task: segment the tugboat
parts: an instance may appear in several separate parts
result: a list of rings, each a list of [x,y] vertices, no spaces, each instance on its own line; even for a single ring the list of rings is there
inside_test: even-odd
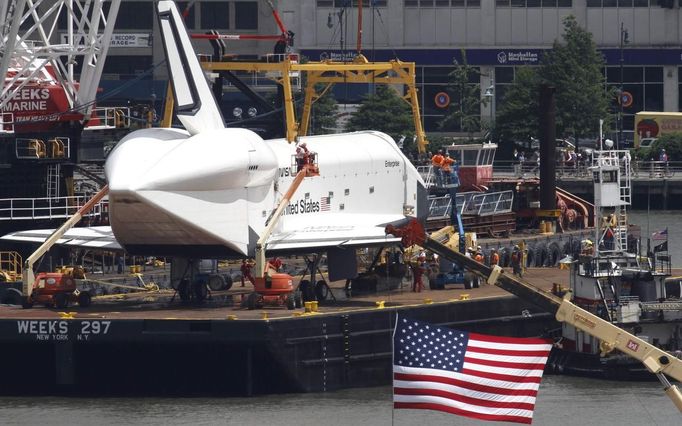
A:
[[[561,262],[570,265],[570,290],[575,304],[652,344],[682,358],[682,302],[678,296],[667,295],[665,281],[671,274],[671,261],[667,245],[667,231],[654,234],[653,249],[648,242],[646,253],[641,255],[641,240],[628,233],[634,228],[627,222],[627,209],[631,201],[630,157],[628,151],[606,150],[593,152],[589,170],[593,177],[595,206],[595,219],[594,238],[582,240],[580,255],[576,258],[566,258]],[[551,355],[548,368],[558,373],[627,380],[650,379],[651,375],[641,363],[617,351],[606,353],[606,347],[597,339],[564,322],[561,331],[562,339]],[[564,293],[564,289],[556,288],[556,293]]]

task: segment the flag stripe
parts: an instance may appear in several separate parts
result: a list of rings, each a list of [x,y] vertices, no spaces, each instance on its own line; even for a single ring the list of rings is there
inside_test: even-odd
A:
[[[496,355],[517,356],[548,356],[550,349],[538,350],[521,350],[515,351],[503,349],[499,349],[476,347],[470,344],[467,350],[468,352],[483,353]]]
[[[461,379],[449,379],[438,376],[418,375],[409,375],[394,373],[395,387],[410,387],[410,381],[417,382],[423,381],[431,383],[431,386],[439,386],[436,384],[441,384],[447,386],[454,386],[468,389],[473,391],[488,392],[499,395],[522,396],[537,396],[537,388],[533,389],[517,388],[505,388],[493,385],[487,385],[469,382]]]
[[[491,386],[504,389],[512,389],[537,390],[539,387],[539,381],[536,377],[531,377],[532,381],[517,381],[500,380],[490,377],[484,377],[468,374],[465,372],[458,373],[432,369],[425,369],[419,368],[394,366],[394,377],[403,379],[408,376],[417,378],[420,376],[426,376],[433,377],[434,381],[445,383],[449,383],[449,381],[463,380],[473,384],[479,384],[487,386]],[[518,380],[520,378],[514,377],[513,380]]]
[[[552,341],[548,339],[536,338],[522,338],[498,336],[494,336],[475,333],[469,333],[469,343],[476,341],[496,343],[513,344],[510,346],[518,346],[530,348],[534,345],[539,345],[545,348],[549,346],[551,349]]]
[[[523,377],[527,376],[536,377],[540,378],[543,374],[543,370],[526,370],[519,368],[505,368],[486,365],[480,365],[476,363],[466,363],[463,368],[463,371],[471,370],[476,371],[495,374],[503,376],[511,377],[518,376]]]
[[[522,409],[532,411],[535,400],[535,398],[531,398],[531,402],[519,401],[497,401],[486,398],[486,399],[467,396],[462,394],[440,389],[434,389],[433,387],[425,388],[407,388],[397,387],[393,390],[395,395],[405,395],[412,396],[416,395],[425,396],[432,396],[446,398],[453,401],[458,401],[463,403],[475,405],[480,407],[518,409]]]
[[[512,382],[527,383],[540,383],[541,379],[541,376],[529,376],[521,377],[514,375],[494,373],[484,370],[482,371],[464,368],[462,371],[463,374],[468,374],[479,377]]]
[[[517,408],[489,407],[481,406],[464,402],[451,400],[452,399],[437,396],[425,395],[394,395],[394,402],[411,402],[434,403],[457,408],[477,413],[492,415],[492,414],[503,415],[513,414],[519,416],[532,417],[532,410]]]
[[[475,357],[466,356],[464,359],[466,363],[470,363],[494,367],[499,367],[507,369],[511,369],[540,371],[544,370],[544,363],[530,363],[512,362],[508,362],[484,359]],[[467,367],[471,367],[468,364]]]
[[[535,351],[547,351],[551,350],[551,344],[522,344],[504,343],[488,341],[469,339],[469,348],[485,348],[503,350],[507,349],[511,351],[526,351],[530,350]]]
[[[509,356],[493,354],[481,353],[469,350],[467,353],[468,357],[482,360],[499,361],[510,363],[510,362],[526,364],[546,364],[548,354],[546,353],[541,356]]]
[[[532,420],[532,417],[505,415],[496,414],[492,415],[473,412],[438,404],[428,403],[418,403],[396,402],[394,404],[394,408],[399,409],[426,409],[440,411],[476,419],[492,421],[506,421],[527,424],[531,424]]]

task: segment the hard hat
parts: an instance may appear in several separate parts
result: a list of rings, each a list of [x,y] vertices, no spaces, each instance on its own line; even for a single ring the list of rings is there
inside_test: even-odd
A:
[[[303,147],[307,146],[306,142],[303,142],[299,145],[302,147]]]
[[[471,247],[468,247],[467,250],[468,251],[472,251],[475,250]]]
[[[517,245],[514,245],[514,249],[518,249],[517,250],[521,248]]]
[[[477,247],[477,250],[481,250],[482,248],[479,244]]]

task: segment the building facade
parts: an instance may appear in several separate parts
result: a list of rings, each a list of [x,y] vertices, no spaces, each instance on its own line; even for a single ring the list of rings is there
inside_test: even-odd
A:
[[[678,0],[363,0],[361,52],[370,60],[382,61],[396,58],[417,63],[417,81],[426,132],[459,132],[456,122],[446,129],[440,124],[451,101],[442,94],[447,93],[448,75],[463,57],[480,72],[480,77],[470,82],[479,85],[482,99],[486,95],[493,101],[480,106],[481,121],[494,120],[496,105],[500,103],[519,66],[538,64],[542,55],[562,34],[564,17],[574,15],[581,26],[591,32],[606,61],[605,74],[607,85],[622,89],[627,94],[623,108],[623,129],[633,130],[635,113],[643,110],[662,111],[682,111],[682,19]],[[115,99],[155,99],[158,105],[163,96],[167,79],[163,52],[152,0],[124,0],[116,23],[114,41],[102,80],[103,93],[117,91]],[[310,59],[351,60],[358,48],[358,0],[279,0],[273,2],[287,28],[295,33],[295,48]],[[223,34],[280,34],[267,0],[200,0],[193,2],[177,2],[190,32],[202,33],[215,29]],[[274,41],[241,40],[227,42],[226,53],[255,58],[272,51]],[[372,88],[370,87],[336,87],[335,94],[340,103],[356,103]],[[227,86],[228,93],[222,100],[248,110],[248,100]],[[207,40],[194,40],[198,52],[209,54],[213,51]],[[273,90],[273,84],[245,76],[248,83],[260,83],[264,92]],[[131,80],[137,80],[136,84],[123,84]]]
[[[456,127],[444,129],[439,125],[448,105],[447,98],[443,96],[454,61],[461,61],[464,53],[469,64],[479,68],[480,79],[481,97],[488,95],[495,101],[482,106],[480,114],[483,121],[495,115],[495,107],[504,97],[505,87],[512,83],[516,68],[523,65],[537,65],[542,55],[562,35],[564,18],[573,14],[580,26],[590,31],[606,62],[604,72],[608,86],[620,88],[622,67],[622,86],[626,96],[623,106],[623,129],[632,131],[635,113],[642,110],[663,111],[679,111],[681,107],[680,84],[682,60],[681,14],[678,1],[655,0],[363,0],[362,27],[362,52],[371,60],[386,60],[395,58],[418,63],[417,78],[426,131],[459,131]],[[351,57],[357,49],[358,0],[279,0],[279,9],[287,26],[297,34],[297,48],[312,60],[328,58],[342,60]],[[343,99],[345,92],[336,91],[341,100],[351,102],[355,99]]]

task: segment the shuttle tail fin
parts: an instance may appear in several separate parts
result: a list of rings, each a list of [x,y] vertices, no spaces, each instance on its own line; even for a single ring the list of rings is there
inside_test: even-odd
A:
[[[224,121],[192,46],[190,38],[174,1],[163,0],[158,3],[157,8],[160,27],[176,104],[176,110],[178,117],[189,133],[193,135],[203,131],[224,128]]]

